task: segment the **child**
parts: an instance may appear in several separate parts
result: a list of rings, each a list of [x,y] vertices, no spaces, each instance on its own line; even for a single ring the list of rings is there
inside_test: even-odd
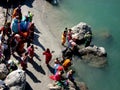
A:
[[[28,52],[27,52],[24,54],[23,55],[21,58],[21,66],[23,70],[26,70],[27,66],[28,58]]]
[[[30,46],[29,46],[27,50],[28,52],[28,54],[31,60],[33,59],[34,53],[34,46],[32,45]]]

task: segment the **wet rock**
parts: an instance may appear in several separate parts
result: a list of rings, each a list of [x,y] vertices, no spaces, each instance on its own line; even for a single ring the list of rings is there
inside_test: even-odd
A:
[[[83,61],[94,67],[100,67],[98,68],[103,67],[107,64],[107,59],[106,58],[107,54],[104,48],[102,47],[98,47],[94,45],[93,46],[89,46],[81,49],[79,51],[80,54],[82,59],[83,59]]]
[[[9,71],[8,70],[5,64],[0,64],[0,78],[1,80],[5,79]]]
[[[95,45],[91,45],[92,37],[92,35],[91,26],[90,26],[83,22],[80,22],[80,23],[72,28],[72,32],[74,33],[72,36],[73,39],[74,37],[77,41],[76,44],[77,42],[78,53],[84,62],[85,62],[95,67],[102,67],[106,65],[107,61],[106,59],[107,53],[104,47],[99,47]],[[107,37],[109,37],[109,34],[104,35]]]
[[[45,0],[51,3],[53,5],[58,5],[59,4],[59,0]]]
[[[53,84],[49,84],[49,86],[48,84],[49,90],[61,90],[61,87],[57,85]]]
[[[55,84],[50,84],[48,85],[49,89],[50,90],[88,90],[88,88],[84,82],[76,82],[76,85],[72,82],[68,80],[68,82],[69,84],[67,89],[65,89],[62,87]]]
[[[74,38],[80,41],[84,39],[86,33],[89,33],[91,36],[92,38],[92,35],[91,26],[90,26],[83,22],[80,22],[79,24],[71,28],[73,33],[72,38]]]
[[[1,11],[0,16],[0,26],[4,26],[3,25],[5,21],[5,17],[4,19],[5,13],[5,12],[1,6],[0,9],[0,13]]]
[[[9,90],[25,90],[26,80],[26,78],[25,71],[19,69],[17,70],[16,70],[12,72],[6,77],[5,81],[6,85],[11,89]]]
[[[100,56],[103,57],[101,56],[106,56],[107,55],[106,51],[104,47],[98,47],[95,45],[91,45],[87,47],[85,47],[79,50],[80,55],[84,55],[91,54],[96,55],[100,57]]]

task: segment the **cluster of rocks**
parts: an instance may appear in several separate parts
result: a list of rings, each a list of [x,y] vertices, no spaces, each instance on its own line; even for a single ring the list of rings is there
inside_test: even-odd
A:
[[[0,90],[25,90],[26,80],[26,75],[25,71],[24,71],[20,69],[15,70],[9,73],[9,70],[8,70],[6,65],[4,64],[0,64]]]
[[[89,34],[87,38],[91,38],[90,39],[89,43],[91,43],[93,37],[92,36],[91,26],[90,26],[83,22],[80,22],[80,23],[72,28],[73,35],[72,36],[72,37],[77,39],[77,46],[79,49],[78,51],[83,61],[95,67],[103,67],[105,66],[107,62],[106,58],[107,54],[105,49],[104,47],[100,47],[93,44],[94,45],[90,44],[89,45],[85,47],[84,43],[85,45],[86,35],[87,34]]]
[[[75,39],[76,43],[75,41],[78,50],[77,51],[77,55],[81,55],[80,56],[82,60],[83,61],[94,67],[104,67],[106,65],[107,61],[106,59],[107,55],[106,51],[104,47],[100,47],[95,45],[91,45],[92,37],[93,39],[92,35],[91,26],[90,26],[83,22],[80,22],[80,23],[72,28],[71,28],[73,35],[72,33],[72,38]],[[69,86],[67,87],[70,88],[66,90],[88,90],[88,89],[85,83],[83,82],[79,82],[75,81],[78,83],[76,83],[78,88],[76,89],[75,84],[69,81],[67,82],[69,82]],[[50,84],[48,85],[50,90],[64,90],[62,86],[61,88],[58,84],[57,86],[54,82],[54,84]],[[67,49],[69,50],[66,49],[66,53],[70,54],[68,55],[73,55],[69,53],[74,53],[70,51],[72,50]],[[89,44],[86,46],[85,47],[86,39],[89,39]],[[76,52],[75,50],[74,52]]]
[[[64,89],[67,90],[88,90],[88,88],[84,82],[77,82],[77,87],[75,87],[75,86],[72,82],[68,80],[69,85],[68,89]],[[49,86],[48,84],[49,90],[64,90],[63,87],[61,87],[57,85],[53,84],[49,84]]]

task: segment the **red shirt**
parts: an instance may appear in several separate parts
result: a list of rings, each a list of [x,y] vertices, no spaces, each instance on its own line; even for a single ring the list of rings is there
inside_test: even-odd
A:
[[[45,60],[50,61],[52,57],[52,54],[49,52],[45,51],[44,53],[43,51],[43,55],[45,55]]]

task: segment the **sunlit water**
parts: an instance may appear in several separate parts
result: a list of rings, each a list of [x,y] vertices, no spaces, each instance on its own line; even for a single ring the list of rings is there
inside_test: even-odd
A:
[[[61,0],[60,5],[57,7],[55,6],[47,9],[46,18],[48,25],[57,37],[58,35],[58,39],[60,42],[61,33],[64,29],[66,27],[70,28],[80,22],[85,22],[91,26],[92,28],[93,36],[94,38],[92,43],[98,46],[104,46],[108,54],[107,58],[108,62],[108,65],[104,68],[100,69],[91,67],[81,61],[77,58],[75,60],[73,67],[75,69],[76,73],[76,79],[80,81],[84,81],[87,85],[89,89],[90,90],[120,90],[120,58],[119,60],[120,52],[120,47],[119,49],[120,43],[120,0]]]

